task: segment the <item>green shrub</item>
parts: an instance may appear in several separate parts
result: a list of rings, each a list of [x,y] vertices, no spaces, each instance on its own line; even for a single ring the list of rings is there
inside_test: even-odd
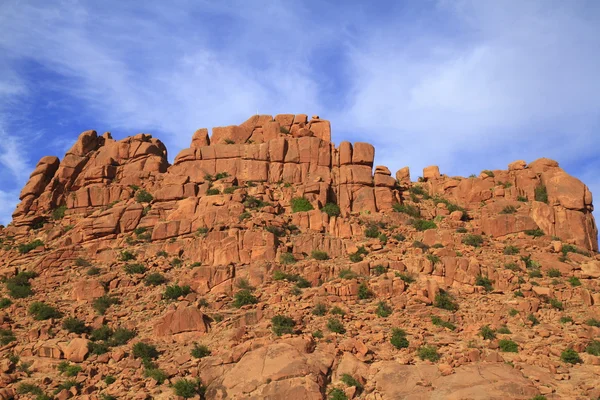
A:
[[[440,359],[440,355],[438,353],[436,348],[432,346],[423,346],[418,349],[417,353],[418,357],[422,360],[428,360],[432,362],[436,362]]]
[[[157,286],[163,284],[167,282],[167,280],[162,274],[158,273],[151,273],[145,277],[144,282],[146,286]]]
[[[340,208],[337,204],[331,203],[327,203],[326,205],[321,208],[321,211],[326,213],[329,217],[336,217],[340,215]]]
[[[554,268],[552,268],[548,270],[547,275],[548,277],[555,278],[561,277],[561,273],[558,269]]]
[[[591,355],[598,356],[600,356],[600,341],[596,340],[592,340],[588,345],[586,348],[586,352]]]
[[[351,260],[354,264],[355,263],[362,261],[363,257],[361,253],[356,252],[349,255],[350,262]]]
[[[492,291],[493,289],[493,281],[488,278],[481,275],[478,275],[476,279],[475,285],[484,287],[484,289],[488,292]]]
[[[108,375],[104,377],[103,381],[108,385],[112,384],[112,383],[116,382],[116,378],[115,377],[111,375]]]
[[[439,256],[432,254],[427,254],[426,257],[432,264],[432,265],[436,265],[434,264],[441,262],[441,260]]]
[[[338,276],[342,279],[353,279],[357,277],[357,274],[353,271],[350,269],[344,269],[340,271]]]
[[[330,310],[330,314],[334,315],[338,315],[343,316],[347,313],[344,310],[337,306],[335,306]]]
[[[93,308],[101,315],[104,315],[108,309],[111,305],[119,304],[120,303],[119,299],[116,298],[108,295],[103,295],[103,296],[96,298],[92,303]]]
[[[216,188],[209,188],[208,190],[207,188],[206,195],[209,196],[213,196],[221,194],[220,190]]]
[[[512,262],[511,263],[507,263],[503,266],[507,269],[513,271],[519,271],[521,270],[519,266],[516,263]]]
[[[458,309],[458,305],[450,294],[444,291],[440,291],[434,298],[434,306],[438,308],[447,310],[451,311],[455,311]]]
[[[527,202],[528,200],[529,199],[525,196],[523,196],[519,195],[518,197],[517,195],[517,201],[522,202]]]
[[[230,176],[229,173],[225,172],[220,172],[216,174],[214,179],[216,180],[220,180],[226,178]]]
[[[560,318],[559,321],[561,324],[570,323],[568,322],[572,323],[574,322],[572,317],[568,316],[564,316]]]
[[[101,270],[97,267],[93,266],[86,271],[86,275],[90,276],[94,276],[99,274]]]
[[[233,306],[237,308],[240,308],[245,305],[249,305],[258,303],[258,299],[248,290],[247,289],[245,290],[241,290],[237,292],[234,296],[234,299]]]
[[[332,332],[340,334],[344,334],[346,331],[343,324],[339,319],[335,318],[330,318],[327,323],[327,328]]]
[[[504,248],[503,254],[508,255],[514,255],[519,254],[519,250],[518,247],[510,245]]]
[[[100,355],[108,353],[110,350],[110,348],[106,343],[102,342],[90,342],[92,341],[88,342],[88,350],[90,354],[93,354]]]
[[[126,262],[128,261],[135,260],[136,256],[136,255],[131,252],[127,250],[125,250],[121,252],[119,256],[119,260],[122,261]]]
[[[195,380],[182,378],[173,383],[172,387],[176,395],[185,398],[191,398],[204,393],[203,388],[200,381],[196,378]]]
[[[401,234],[396,234],[392,236],[393,238],[399,242],[401,242],[405,240],[406,239],[405,235]]]
[[[585,323],[586,325],[596,327],[600,327],[600,320],[598,320],[594,318],[591,318],[585,321]]]
[[[406,214],[414,218],[419,218],[420,216],[420,210],[418,207],[406,204],[402,204],[396,203],[393,206],[394,211]]]
[[[136,334],[135,331],[122,328],[117,328],[110,336],[107,343],[111,346],[119,346],[124,345],[137,335]]]
[[[329,392],[328,399],[329,400],[348,400],[348,398],[346,395],[344,391],[338,388],[334,388]]]
[[[12,301],[8,298],[0,298],[0,310],[9,307],[12,303]]]
[[[429,246],[420,241],[414,241],[413,243],[413,247],[421,249],[424,253],[425,252],[429,250]]]
[[[59,206],[52,211],[52,219],[56,220],[60,220],[64,218],[65,214],[65,213],[67,209],[66,205],[62,205],[60,206]]]
[[[489,177],[494,177],[495,175],[493,171],[489,170],[484,170],[481,172]]]
[[[174,300],[178,298],[183,296],[187,296],[191,292],[191,288],[187,285],[181,286],[174,284],[176,285],[171,285],[167,286],[164,293],[163,294],[163,298],[169,300]]]
[[[518,310],[514,309],[515,308],[511,308],[509,311],[509,315],[512,317],[516,316],[519,313]]]
[[[110,329],[107,325],[103,325],[99,328],[95,329],[91,332],[90,339],[90,340],[95,341],[104,340],[108,340],[112,335],[114,333],[112,329]]]
[[[251,286],[248,280],[244,278],[238,278],[236,282],[236,286],[240,289],[247,290],[253,291],[255,288]]]
[[[41,240],[37,239],[27,244],[22,244],[18,245],[17,250],[18,248],[19,253],[24,254],[28,253],[34,249],[38,247],[43,246],[44,244]]]
[[[324,337],[323,332],[321,330],[317,330],[312,333],[312,335],[315,339],[316,338],[320,339]]]
[[[532,269],[528,274],[530,278],[541,278],[542,276],[542,274],[540,270],[538,269]]]
[[[442,319],[438,316],[432,315],[431,318],[433,325],[440,326],[449,329],[453,331],[456,329],[456,326],[450,322]]]
[[[399,349],[406,348],[409,346],[409,342],[407,338],[406,337],[406,332],[403,330],[399,328],[394,328],[392,331],[392,335],[390,339],[390,343],[396,348]]]
[[[313,315],[320,316],[324,316],[327,312],[327,307],[325,304],[321,303],[317,303],[313,309],[312,312]]]
[[[346,373],[341,376],[340,380],[346,385],[350,387],[355,387],[359,391],[363,390],[363,386],[351,375]]]
[[[7,329],[0,329],[0,346],[3,346],[11,342],[16,340],[16,338],[11,330]]]
[[[581,282],[580,282],[579,278],[573,276],[569,278],[568,281],[573,287],[581,286]]]
[[[436,222],[420,219],[414,219],[411,224],[417,231],[424,231],[430,229],[436,229],[437,227],[438,226],[434,223]]]
[[[562,352],[560,357],[563,362],[571,364],[576,364],[581,363],[583,362],[579,355],[574,349],[570,348],[566,349]]]
[[[385,266],[381,265],[377,265],[372,269],[372,273],[376,276],[379,276],[387,272],[388,270]]]
[[[547,204],[548,202],[548,196],[546,186],[542,184],[539,184],[534,190],[534,197],[536,201],[539,201]]]
[[[142,274],[146,272],[146,269],[144,265],[139,263],[134,263],[136,264],[127,264],[123,267],[124,271],[128,274]]]
[[[140,358],[143,360],[152,360],[158,358],[159,353],[154,345],[147,344],[143,342],[137,342],[132,348],[132,355],[136,358]]]
[[[501,339],[498,343],[499,349],[503,352],[509,352],[518,353],[518,344],[515,342],[511,340],[505,339]]]
[[[538,325],[539,323],[539,321],[535,315],[531,313],[531,314],[528,315],[527,320],[531,322],[533,326]]]
[[[501,334],[510,334],[512,333],[506,325],[504,325],[497,329],[496,333]]]
[[[79,257],[75,260],[75,266],[80,267],[91,267],[91,263],[87,260],[85,258]]]
[[[29,394],[39,396],[44,394],[42,389],[38,386],[33,384],[27,383],[22,383],[16,388],[17,394],[24,395]]]
[[[400,273],[396,272],[396,276],[398,277],[407,284],[410,284],[415,282],[416,281],[415,277],[411,274],[407,273]]]
[[[372,224],[368,226],[365,231],[365,236],[369,238],[377,238],[379,235],[380,234],[378,226],[374,224]]]
[[[136,191],[136,195],[135,198],[137,202],[142,203],[149,203],[153,200],[153,196],[150,193],[143,189]]]
[[[293,254],[288,252],[284,253],[282,253],[280,257],[280,263],[283,264],[287,265],[295,263],[297,261]]]
[[[385,318],[392,314],[393,310],[392,308],[383,301],[380,301],[377,306],[376,313],[377,316]]]
[[[68,391],[73,388],[77,389],[78,392],[81,388],[81,384],[75,380],[73,379],[68,379],[61,384],[54,390],[53,394],[57,395],[59,393],[63,390],[67,390]]]
[[[273,332],[278,336],[285,334],[292,334],[295,323],[293,319],[289,317],[282,315],[277,315],[272,317],[271,321],[272,327]]]
[[[291,205],[292,211],[293,213],[310,211],[314,209],[313,205],[311,204],[309,200],[304,197],[296,197],[291,200]]]
[[[31,304],[28,310],[29,314],[33,316],[35,320],[45,320],[53,318],[57,319],[62,317],[62,314],[55,308],[43,302],[37,301],[32,303]]]
[[[86,326],[84,322],[76,318],[70,317],[64,320],[62,324],[63,329],[64,329],[71,333],[82,334],[88,331],[88,327]]]
[[[57,367],[58,371],[65,375],[69,377],[73,377],[78,375],[77,374],[82,371],[82,367],[77,365],[73,365],[66,361],[63,361],[59,363]]]
[[[550,305],[554,308],[562,311],[564,308],[563,303],[555,298],[551,298],[549,301]]]
[[[151,364],[150,368],[146,368],[144,371],[144,376],[148,378],[154,379],[159,385],[164,383],[165,380],[168,379],[168,375],[163,371]]]
[[[38,275],[35,272],[23,271],[17,274],[13,277],[6,280],[5,285],[9,293],[12,298],[25,298],[32,295],[33,291],[31,288],[31,284],[30,280]]]
[[[328,253],[324,251],[314,250],[313,250],[311,254],[312,258],[313,258],[317,260],[328,260],[329,258]]]
[[[544,236],[545,233],[539,228],[531,230],[525,230],[524,233],[535,238]]]
[[[179,267],[183,264],[183,260],[177,257],[176,257],[171,260],[170,265],[175,268],[177,268]]]
[[[547,400],[547,397],[542,395],[536,395],[529,400]]]
[[[365,283],[367,282],[363,282],[359,285],[358,290],[358,298],[361,299],[367,299],[371,297],[372,297],[372,293],[368,287],[369,286]]]
[[[496,338],[496,335],[495,330],[491,329],[488,324],[480,328],[480,334],[483,338],[485,340],[492,340]]]
[[[191,351],[191,356],[195,358],[201,358],[209,356],[211,353],[210,349],[206,346],[204,345],[200,345],[196,343],[194,343],[194,347]]]
[[[247,196],[243,204],[245,207],[253,210],[262,208],[269,205],[269,203],[257,198],[253,196]]]
[[[470,235],[466,235],[462,240],[462,244],[469,245],[475,247],[480,247],[483,243],[483,238],[481,235],[469,234]]]
[[[514,296],[517,297],[524,297],[524,293],[523,295],[522,291],[518,290],[514,292]]]
[[[517,212],[517,208],[514,206],[510,205],[505,207],[500,211],[500,214],[513,214]]]

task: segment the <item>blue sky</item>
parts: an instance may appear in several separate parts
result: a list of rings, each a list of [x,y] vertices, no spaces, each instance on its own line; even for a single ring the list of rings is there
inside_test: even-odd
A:
[[[162,139],[168,147],[170,159],[188,145],[195,129],[240,123],[252,114],[305,113],[332,120],[333,140],[368,141],[376,146],[376,163],[386,165],[393,171],[408,165],[415,180],[426,165],[439,164],[442,173],[467,176],[485,169],[504,168],[516,159],[531,161],[542,156],[556,159],[565,170],[583,180],[596,194],[600,194],[600,1],[505,0],[319,1],[104,1],[43,1],[5,0],[0,3],[0,223],[8,223],[19,193],[41,155],[62,156],[83,130],[111,131],[116,139],[144,131]]]

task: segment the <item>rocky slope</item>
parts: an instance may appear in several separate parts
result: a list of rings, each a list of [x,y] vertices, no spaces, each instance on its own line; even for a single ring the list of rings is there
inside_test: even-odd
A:
[[[196,130],[190,145],[169,164],[165,145],[145,133],[116,142],[109,133],[83,132],[64,158],[42,157],[23,191],[11,224],[0,231],[0,398],[162,399],[183,398],[232,399],[506,399],[587,399],[600,397],[600,262],[591,193],[585,185],[548,159],[512,162],[506,170],[485,171],[469,178],[445,176],[434,166],[426,168],[417,182],[411,182],[408,167],[397,171],[394,178],[386,166],[373,166],[375,149],[367,143],[332,144],[330,122],[305,115],[254,116],[240,125]]]

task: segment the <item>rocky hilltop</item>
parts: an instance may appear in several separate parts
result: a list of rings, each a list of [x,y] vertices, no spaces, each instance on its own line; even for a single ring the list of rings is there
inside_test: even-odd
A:
[[[196,130],[189,145],[169,163],[163,142],[145,133],[115,141],[109,133],[83,132],[63,158],[42,157],[22,191],[11,223],[0,231],[0,398],[157,399],[190,398],[223,399],[587,399],[600,397],[600,260],[591,194],[588,187],[548,159],[511,162],[506,170],[486,170],[467,178],[446,176],[436,166],[426,167],[416,183],[411,181],[408,166],[392,174],[386,166],[374,166],[375,147],[367,143],[331,143],[331,123],[316,116],[287,115],[255,115],[240,125]]]

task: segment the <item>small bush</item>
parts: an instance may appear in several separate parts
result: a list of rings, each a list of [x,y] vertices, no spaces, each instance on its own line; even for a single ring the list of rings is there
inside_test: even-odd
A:
[[[510,334],[512,333],[506,325],[504,325],[497,329],[496,333],[501,334]]]
[[[55,394],[55,395],[59,393],[63,390],[67,390],[67,391],[73,388],[75,388],[78,390],[82,389],[81,388],[81,384],[75,380],[74,379],[70,379],[65,381],[56,388],[53,393]]]
[[[429,246],[420,241],[414,241],[413,243],[413,247],[418,248],[424,251],[425,252],[429,250]]]
[[[569,278],[568,281],[573,287],[581,286],[581,280],[580,282],[579,278],[573,276]]]
[[[12,301],[8,298],[0,298],[0,310],[9,307],[12,303]]]
[[[558,269],[554,268],[552,268],[548,270],[547,275],[548,277],[555,278],[561,277],[561,273]]]
[[[312,333],[312,335],[315,339],[316,338],[320,339],[324,337],[323,332],[321,330],[317,330]]]
[[[596,318],[592,318],[585,321],[585,323],[586,325],[596,327],[600,327],[600,320],[594,319]]]
[[[371,297],[372,297],[372,293],[365,282],[363,282],[359,285],[358,290],[358,298],[361,299],[367,299]]]
[[[338,276],[342,279],[353,279],[357,277],[357,274],[353,271],[350,269],[344,269],[340,271]]]
[[[401,234],[396,234],[392,236],[393,238],[399,242],[401,242],[405,240],[406,239],[405,235]]]
[[[523,196],[519,195],[518,197],[517,195],[517,201],[522,202],[527,202],[528,200],[529,199],[525,196]]]
[[[346,331],[343,324],[339,319],[335,318],[330,318],[327,323],[327,328],[332,332],[340,334],[344,334]]]
[[[336,217],[340,215],[340,208],[337,204],[331,203],[327,203],[326,205],[321,208],[321,211],[326,213],[329,217]]]
[[[135,198],[137,202],[142,203],[149,203],[153,200],[153,196],[148,192],[146,190],[142,189],[137,191],[136,194]]]
[[[136,255],[131,252],[127,250],[125,250],[121,252],[119,256],[119,260],[122,261],[126,262],[128,261],[135,260],[136,256]]]
[[[170,265],[175,268],[177,268],[179,267],[183,264],[183,260],[177,257],[176,257],[171,260]]]
[[[536,201],[539,201],[547,204],[548,202],[548,197],[547,190],[545,185],[539,184],[534,190],[534,197]]]
[[[518,310],[517,310],[513,308],[512,307],[509,311],[509,316],[513,317],[517,315],[519,313]]]
[[[293,319],[289,317],[282,315],[277,315],[272,317],[271,321],[272,327],[273,332],[278,336],[285,334],[292,334],[295,323]]]
[[[483,338],[485,340],[492,340],[496,338],[496,335],[495,330],[491,329],[488,324],[480,328],[480,334]]]
[[[38,247],[43,246],[44,244],[41,240],[37,239],[27,244],[22,244],[18,245],[17,250],[18,248],[19,253],[24,254],[28,253],[34,249]]]
[[[464,237],[462,241],[463,244],[468,245],[475,247],[480,247],[483,243],[483,238],[481,235],[469,234]]]
[[[493,281],[488,278],[481,275],[478,275],[476,279],[475,285],[478,286],[483,286],[487,293],[493,290]]]
[[[165,380],[168,379],[168,375],[163,371],[158,368],[151,366],[150,368],[146,368],[144,371],[144,376],[148,378],[154,379],[159,385],[164,383]]]
[[[220,190],[216,188],[209,188],[208,190],[207,188],[206,195],[209,196],[213,196],[221,194]]]
[[[519,254],[519,248],[515,246],[509,245],[504,248],[503,254],[508,255],[514,255]]]
[[[61,205],[53,210],[52,213],[52,219],[56,220],[60,220],[64,218],[65,214],[65,213],[67,209],[66,205]]]
[[[132,351],[132,355],[136,358],[140,358],[143,360],[152,360],[158,358],[159,353],[154,345],[147,344],[143,342],[139,342],[133,345]]]
[[[116,298],[108,295],[104,295],[98,298],[97,298],[93,301],[92,306],[100,315],[104,315],[110,306],[115,304],[119,304],[121,302]]]
[[[510,205],[505,207],[500,211],[500,214],[513,214],[517,212],[517,208],[514,206]]]
[[[407,338],[406,337],[406,332],[403,330],[399,328],[394,328],[392,331],[392,335],[390,339],[390,343],[396,348],[399,349],[406,348],[409,346],[409,342]]]
[[[200,345],[196,343],[194,343],[194,347],[191,351],[191,356],[195,358],[201,358],[209,356],[211,353],[210,349],[206,346],[204,345]]]
[[[420,216],[420,211],[418,207],[406,204],[401,204],[397,203],[393,205],[393,207],[394,211],[406,214],[414,218],[419,218]]]
[[[186,285],[182,286],[176,285],[171,285],[166,287],[165,291],[163,294],[163,298],[169,300],[174,300],[180,297],[185,296],[192,292],[190,287]]]
[[[293,213],[310,211],[314,209],[313,205],[311,204],[309,200],[304,197],[296,197],[291,200],[291,205],[292,211]]]
[[[86,275],[90,276],[94,276],[99,274],[101,270],[100,269],[100,268],[92,266],[86,271]]]
[[[562,311],[564,308],[563,303],[555,298],[551,298],[549,301],[549,304],[554,308]]]
[[[346,373],[341,376],[340,380],[346,385],[350,387],[355,387],[360,391],[364,387],[351,375]]]
[[[381,300],[378,304],[376,311],[376,315],[380,317],[385,318],[391,315],[393,311],[393,309],[386,303],[382,301]]]
[[[91,265],[91,263],[87,260],[85,258],[79,257],[75,260],[75,266],[80,267],[90,267]]]
[[[116,382],[116,378],[115,377],[111,375],[108,375],[104,377],[103,381],[108,385],[112,384],[112,383]]]
[[[53,318],[61,318],[62,314],[54,307],[50,306],[43,302],[36,301],[36,302],[31,303],[28,310],[29,314],[33,316],[35,320],[45,320]]]
[[[327,312],[327,307],[325,304],[321,303],[317,303],[313,309],[312,312],[313,315],[320,316],[324,316]]]
[[[44,394],[42,389],[38,386],[33,384],[25,383],[21,383],[17,388],[17,394],[24,395],[29,394],[39,396]]]
[[[431,229],[436,229],[437,227],[438,226],[434,223],[436,222],[420,219],[416,219],[412,221],[411,225],[418,231],[423,231]]]
[[[63,329],[64,329],[71,333],[82,334],[88,331],[88,329],[84,322],[76,318],[70,317],[64,320],[62,324]]]
[[[527,320],[531,322],[533,326],[537,325],[539,324],[539,320],[535,316],[534,314],[529,314],[527,318]]]
[[[418,357],[422,360],[428,360],[432,362],[436,362],[440,359],[440,355],[438,353],[436,348],[432,346],[423,346],[418,349],[417,353]]]
[[[447,310],[452,311],[456,311],[458,308],[458,304],[454,300],[452,296],[446,292],[440,291],[435,297],[434,302],[434,306],[438,308]]]
[[[35,272],[24,271],[17,274],[13,277],[6,280],[5,285],[9,293],[12,298],[25,298],[33,294],[33,290],[31,289],[31,285],[30,280],[38,275]]]
[[[503,352],[509,352],[518,353],[518,344],[515,342],[511,340],[505,339],[501,339],[498,343],[499,349]]]
[[[396,273],[397,278],[398,277],[407,284],[410,284],[415,282],[416,281],[415,277],[411,274],[407,273]]]
[[[110,336],[108,343],[111,346],[119,346],[124,345],[136,336],[135,331],[122,328],[117,328]]]
[[[596,340],[592,340],[588,345],[586,348],[586,352],[591,355],[598,356],[600,356],[600,341]]]
[[[524,233],[535,238],[544,236],[545,233],[539,228],[531,230],[525,230]]]
[[[258,303],[258,299],[248,290],[240,290],[234,295],[234,299],[233,306],[237,308],[240,308],[245,305],[249,305]]]
[[[431,317],[432,324],[437,326],[441,326],[450,330],[454,331],[456,328],[456,326],[450,322],[444,320],[437,316],[433,315]]]
[[[77,374],[82,371],[82,367],[77,365],[72,365],[68,362],[66,361],[62,361],[64,362],[59,363],[57,367],[58,371],[65,375],[69,377],[73,377],[78,375]]]
[[[90,354],[93,354],[100,355],[108,353],[110,351],[110,347],[105,343],[101,342],[88,342],[88,350]]]
[[[145,277],[144,282],[146,286],[157,286],[163,284],[167,282],[167,280],[162,274],[158,273],[151,273]]]
[[[372,273],[376,276],[379,276],[387,272],[388,270],[385,266],[381,265],[377,265],[372,269]]]
[[[124,271],[128,274],[142,274],[146,272],[146,268],[143,264],[137,263],[135,264],[127,264],[123,267]]]
[[[334,315],[338,315],[343,316],[347,313],[344,310],[337,306],[336,306],[331,309],[330,314]]]
[[[581,363],[583,362],[579,355],[574,349],[570,348],[569,349],[565,349],[561,354],[561,360],[566,363],[572,364],[576,364]]]
[[[328,399],[329,400],[348,400],[348,398],[346,395],[344,391],[338,388],[334,388],[329,392]]]
[[[12,330],[6,329],[0,329],[0,346],[3,346],[11,342],[16,340],[16,338],[13,333]]]
[[[561,324],[570,323],[568,322],[572,323],[574,322],[572,317],[568,316],[564,316],[560,318],[559,321]]]
[[[221,172],[216,174],[214,179],[216,180],[220,180],[226,178],[230,176],[229,173],[225,172]]]
[[[190,398],[194,397],[203,393],[203,388],[199,380],[195,380],[182,378],[173,383],[173,389],[176,395],[185,398]]]
[[[378,237],[380,233],[378,227],[379,226],[372,224],[374,225],[369,225],[365,231],[365,236],[369,238],[376,238]]]
[[[426,257],[432,264],[432,265],[436,265],[434,264],[441,262],[441,260],[439,256],[432,254],[427,254]]]
[[[489,177],[494,177],[495,175],[493,171],[489,170],[484,170],[481,172]]]
[[[313,250],[311,254],[312,258],[313,258],[317,260],[328,260],[329,258],[328,253],[324,251],[314,250]]]
[[[280,263],[283,264],[287,265],[295,263],[297,261],[293,254],[288,252],[286,253],[282,253],[280,257]]]

